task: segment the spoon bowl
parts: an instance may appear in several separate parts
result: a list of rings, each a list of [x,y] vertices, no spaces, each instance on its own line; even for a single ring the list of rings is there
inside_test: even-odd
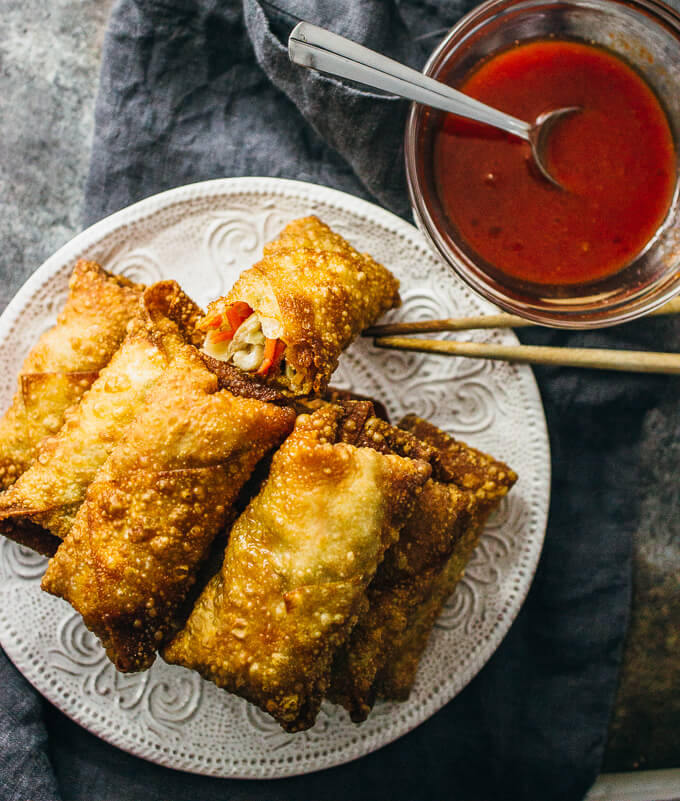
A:
[[[351,80],[437,109],[492,126],[524,140],[529,143],[534,161],[541,175],[556,187],[563,188],[550,172],[546,160],[549,139],[557,123],[566,116],[580,110],[574,106],[545,111],[531,124],[491,107],[409,67],[339,35],[307,22],[299,22],[290,34],[288,44],[289,57],[292,62],[304,67]]]
[[[547,155],[549,142],[556,125],[566,117],[580,111],[580,106],[569,106],[545,112],[539,115],[534,124],[530,127],[528,140],[530,144],[533,158],[536,165],[541,174],[552,184],[561,189],[565,189],[550,172],[547,165]]]

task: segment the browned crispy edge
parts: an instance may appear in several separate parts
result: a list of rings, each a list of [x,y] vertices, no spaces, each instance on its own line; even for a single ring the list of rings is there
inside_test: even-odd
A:
[[[3,520],[0,525],[0,534],[14,541],[21,546],[30,548],[44,556],[50,557],[54,556],[61,542],[59,538],[53,535],[45,529],[25,518]]]
[[[199,355],[208,369],[217,377],[220,387],[227,390],[236,395],[278,405],[287,405],[291,403],[290,399],[274,388],[260,381],[254,377],[244,373],[232,365],[214,358],[199,350]]]

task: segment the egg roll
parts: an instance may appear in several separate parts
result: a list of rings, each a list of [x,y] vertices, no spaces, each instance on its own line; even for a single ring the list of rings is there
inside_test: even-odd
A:
[[[379,697],[405,701],[415,680],[419,662],[440,612],[461,579],[478,543],[489,515],[518,479],[516,473],[506,465],[490,456],[455,439],[431,424],[413,415],[407,415],[398,425],[438,450],[438,465],[433,474],[433,480],[439,484],[439,489],[454,493],[463,492],[469,499],[470,517],[452,539],[450,552],[443,551],[444,559],[431,570],[421,570],[417,546],[406,559],[402,550],[399,561],[413,574],[419,585],[415,605],[411,605],[402,631],[393,637],[382,669],[376,679],[373,693]],[[427,486],[419,500],[421,508],[416,510],[405,527],[403,544],[426,543],[434,531],[445,531],[438,524],[443,509],[431,503]],[[393,565],[386,560],[388,568]]]
[[[402,701],[407,700],[415,681],[420,660],[429,640],[433,628],[444,606],[464,574],[465,568],[477,545],[481,532],[480,528],[471,527],[465,532],[464,536],[457,544],[451,557],[444,565],[442,570],[429,577],[429,588],[422,602],[408,615],[406,624],[396,636],[382,670],[378,675],[372,691],[373,698]]]
[[[76,264],[70,278],[68,298],[54,325],[41,336],[24,361],[19,376],[17,389],[10,407],[0,420],[0,490],[9,487],[31,464],[38,445],[45,437],[56,433],[63,423],[65,411],[83,395],[122,342],[129,322],[135,315],[143,287],[118,276],[107,273],[97,263],[80,260]]]
[[[279,234],[275,239],[265,245],[263,252],[265,256],[272,256],[282,251],[302,248],[319,251],[325,251],[342,254],[353,260],[365,263],[370,266],[375,263],[370,255],[361,253],[351,246],[349,242],[314,215],[296,219],[290,222]]]
[[[257,383],[266,384],[289,398],[323,393],[343,351],[362,330],[371,325],[387,310],[399,304],[398,281],[387,269],[366,255],[362,255],[314,216],[292,222],[275,242],[266,246],[264,257],[258,264],[243,272],[227,296],[211,303],[201,324],[206,332],[203,350],[210,359],[230,365]]]
[[[329,386],[322,397],[305,397],[293,399],[292,404],[299,414],[306,413],[310,414],[317,409],[329,403],[345,407],[348,417],[343,427],[342,440],[353,444],[358,444],[356,439],[367,419],[371,417],[377,417],[384,421],[389,423],[389,418],[387,410],[383,403],[372,397]],[[355,423],[350,423],[350,426],[357,424],[356,437],[352,439],[345,427],[351,418],[355,418]],[[356,413],[361,408],[361,414],[357,418]],[[350,414],[349,409],[353,409],[355,414]],[[430,461],[425,455],[424,460]],[[366,442],[361,443],[366,447]]]
[[[299,415],[293,432],[274,456],[267,481],[232,528],[222,567],[202,591],[186,624],[162,652],[166,661],[195,669],[222,688],[246,698],[273,716],[286,731],[299,731],[312,726],[329,683],[332,656],[347,638],[366,602],[366,590],[388,546],[394,542],[420,488],[431,472],[426,462],[381,453],[369,447],[358,447],[339,440],[347,413],[342,407],[328,404],[310,414]]]
[[[130,324],[130,329],[123,343],[78,404],[65,414],[65,424],[55,436],[46,438],[39,446],[33,463],[10,488],[0,495],[0,532],[47,555],[53,555],[59,540],[65,538],[85,497],[87,488],[125,430],[138,412],[148,391],[173,361],[175,352],[195,335],[195,323],[203,313],[173,280],[152,285],[142,295],[137,316]],[[27,528],[20,521],[27,520],[53,535],[35,541],[35,529]]]
[[[424,586],[452,548],[452,543],[464,528],[472,512],[470,495],[429,478],[415,502],[414,508],[400,533],[399,540],[388,549],[384,560],[367,590],[368,604],[347,641],[335,656],[328,696],[332,701],[346,707],[354,723],[365,720],[375,701],[375,679],[385,664],[394,638],[400,635],[406,626],[409,613],[423,598]],[[369,441],[376,447],[403,455],[417,452],[433,466],[433,475],[438,469],[438,452],[410,434],[374,417],[368,417],[354,435],[358,441]]]
[[[179,626],[191,588],[214,540],[231,516],[233,503],[258,461],[292,430],[295,412],[218,390],[217,378],[206,368],[192,345],[180,345],[172,363],[148,393],[144,407],[130,424],[89,487],[69,535],[50,562],[42,583],[43,589],[66,599],[82,616],[87,627],[101,640],[111,661],[123,672],[144,670],[151,665],[160,646]]]

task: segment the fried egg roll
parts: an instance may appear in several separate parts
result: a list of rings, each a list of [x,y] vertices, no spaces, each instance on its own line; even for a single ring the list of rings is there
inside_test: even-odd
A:
[[[44,590],[66,599],[81,614],[87,627],[98,636],[117,669],[126,672],[144,670],[151,665],[160,646],[180,625],[188,595],[215,538],[231,517],[234,500],[259,460],[288,434],[294,423],[294,411],[235,396],[225,390],[218,391],[217,379],[204,365],[193,346],[182,345],[162,377],[149,392],[143,409],[130,425],[91,484],[69,535],[50,562],[42,584]]]
[[[97,263],[81,260],[76,263],[69,282],[69,295],[55,325],[43,334],[25,359],[20,372],[17,391],[10,407],[0,421],[0,489],[6,489],[28,468],[35,455],[38,444],[47,436],[55,434],[63,424],[65,411],[83,395],[122,342],[129,322],[135,315],[143,287],[118,276],[107,273]]]
[[[266,246],[263,261],[243,272],[227,296],[211,303],[201,325],[207,333],[203,347],[206,356],[230,365],[257,382],[266,384],[289,397],[323,393],[343,351],[362,330],[372,324],[387,310],[399,304],[398,281],[387,269],[366,255],[362,255],[314,216],[292,222],[276,241]]]
[[[446,434],[431,424],[413,415],[408,415],[398,425],[438,450],[438,465],[433,476],[440,489],[453,493],[462,493],[469,498],[469,519],[452,539],[449,553],[444,549],[444,559],[438,564],[427,558],[424,563],[434,565],[434,569],[425,569],[419,554],[423,544],[415,545],[408,558],[400,546],[431,541],[432,532],[444,532],[447,527],[437,524],[443,510],[431,502],[427,486],[419,500],[421,507],[415,511],[404,530],[404,540],[400,540],[397,564],[403,564],[418,584],[417,603],[411,607],[403,630],[393,638],[383,668],[376,681],[374,693],[381,697],[405,701],[415,679],[420,658],[427,644],[432,629],[443,607],[462,577],[482,534],[486,519],[517,480],[517,475],[508,466]],[[392,562],[386,561],[387,566],[392,569]]]
[[[133,321],[124,342],[77,405],[66,413],[64,424],[56,436],[47,438],[38,446],[37,455],[32,464],[10,488],[0,496],[0,532],[49,555],[53,555],[59,540],[65,538],[85,497],[87,488],[125,430],[138,412],[148,391],[173,361],[175,352],[195,334],[195,323],[203,313],[173,280],[154,284],[142,294],[138,316]],[[48,537],[41,543],[32,539],[32,531],[19,524],[20,519],[27,519],[58,538]]]
[[[244,697],[272,715],[288,731],[300,731],[312,726],[329,683],[332,657],[345,640],[366,604],[366,589],[387,549],[394,541],[431,469],[428,464],[339,441],[347,414],[340,406],[326,405],[312,413],[299,416],[293,432],[273,458],[266,483],[232,528],[222,568],[207,584],[184,627],[162,652],[166,661],[195,669],[222,688]]]
[[[294,220],[281,231],[277,238],[266,244],[263,251],[265,256],[271,256],[282,251],[302,248],[306,249],[338,253],[357,261],[361,261],[369,265],[374,264],[372,257],[367,254],[362,254],[352,247],[349,242],[314,215],[305,217]]]
[[[339,651],[334,662],[330,698],[346,707],[355,723],[365,720],[373,705],[377,692],[376,678],[391,660],[395,645],[410,626],[455,552],[459,558],[469,559],[490,508],[505,494],[514,481],[514,474],[505,466],[454,440],[424,421],[407,418],[402,423],[406,428],[411,420],[422,441],[406,431],[394,429],[382,421],[369,418],[364,425],[361,438],[378,439],[398,453],[418,451],[433,464],[433,474],[416,500],[414,510],[402,530],[398,541],[388,551],[367,592],[369,604],[344,647]],[[462,487],[453,483],[452,467],[457,470]],[[489,475],[500,475],[500,481],[493,488]],[[474,469],[472,476],[465,481],[464,473],[469,467]],[[459,455],[454,458],[446,449],[446,444]],[[478,492],[472,491],[468,484],[477,487]],[[478,469],[477,459],[485,468]]]
[[[452,594],[461,578],[479,540],[481,528],[470,527],[465,533],[463,538],[458,542],[454,552],[441,571],[429,577],[428,590],[423,600],[407,617],[406,624],[396,636],[384,666],[377,679],[373,691],[373,696],[385,699],[403,701],[407,700],[415,681],[420,660],[429,640],[433,628],[446,602]]]

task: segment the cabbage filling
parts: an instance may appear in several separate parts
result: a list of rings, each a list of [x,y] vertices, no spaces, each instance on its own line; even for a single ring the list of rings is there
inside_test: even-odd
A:
[[[246,304],[242,304],[246,309],[246,315],[234,322],[234,307],[242,305],[235,304],[222,315],[213,315],[205,319],[202,327],[218,330],[208,330],[203,347],[204,352],[214,358],[231,364],[243,371],[264,376],[274,373],[282,373],[292,381],[297,372],[284,361],[285,344],[281,339],[268,337],[263,330],[262,320],[257,312],[252,312]],[[221,328],[225,315],[227,320],[227,328]]]

